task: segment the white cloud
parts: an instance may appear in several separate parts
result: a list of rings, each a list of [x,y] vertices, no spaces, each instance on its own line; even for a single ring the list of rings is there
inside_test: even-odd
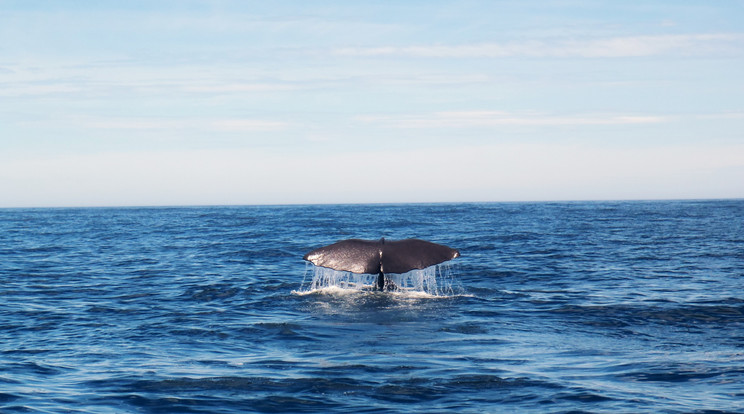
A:
[[[216,84],[192,84],[182,85],[181,87],[185,92],[208,93],[234,93],[255,92],[278,91],[288,91],[300,89],[300,86],[291,84],[273,83],[232,83]]]
[[[54,68],[50,68],[46,71],[41,71],[35,74],[35,79],[29,80],[17,79],[11,82],[0,83],[0,97],[34,97],[46,95],[57,95],[64,94],[81,96],[86,95],[121,93],[135,93],[153,95],[194,94],[228,94],[232,93],[241,94],[287,91],[295,91],[312,84],[313,80],[307,80],[305,85],[271,82],[252,82],[242,83],[216,80],[210,83],[198,83],[195,78],[196,74],[191,78],[160,80],[140,79],[130,74],[124,74],[117,78],[113,76],[107,77],[92,74],[84,70],[77,71]],[[71,81],[63,76],[77,76],[85,80]]]
[[[663,35],[624,36],[579,39],[573,38],[557,38],[537,39],[514,42],[488,43],[457,45],[433,45],[419,46],[347,47],[334,50],[334,54],[342,56],[359,56],[368,57],[401,56],[428,58],[499,58],[512,57],[599,58],[640,57],[664,55],[696,56],[719,55],[741,55],[744,47],[744,33],[712,33],[710,34]]]
[[[83,128],[118,130],[165,130],[196,129],[206,131],[229,132],[272,131],[284,129],[290,125],[288,123],[270,120],[258,119],[203,119],[181,118],[82,118],[72,122]]]
[[[667,122],[670,117],[651,115],[616,114],[564,115],[551,115],[535,113],[520,114],[503,111],[495,111],[484,110],[480,111],[456,111],[438,112],[424,115],[390,116],[361,116],[356,118],[359,121],[397,128],[458,128],[508,126],[564,126],[597,125],[644,124]]]
[[[62,94],[68,94],[79,93],[84,90],[82,87],[67,83],[33,84],[17,84],[8,83],[0,85],[0,97],[15,97],[30,96],[35,97],[40,96]]]
[[[283,129],[289,125],[284,122],[254,119],[225,119],[211,122],[211,126],[215,129],[220,131],[239,132],[262,131],[270,131]]]
[[[724,112],[726,113],[710,114],[705,114],[697,115],[696,118],[701,119],[732,119],[736,120],[740,119],[744,119],[744,112]]]

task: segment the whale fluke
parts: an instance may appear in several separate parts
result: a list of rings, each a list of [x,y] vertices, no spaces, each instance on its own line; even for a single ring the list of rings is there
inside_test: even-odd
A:
[[[388,241],[383,238],[377,241],[356,239],[343,240],[333,244],[315,249],[306,254],[303,258],[317,266],[355,273],[372,274],[378,274],[378,286],[381,290],[384,286],[384,273],[403,273],[416,269],[423,269],[455,258],[460,255],[459,251],[446,246],[418,239],[408,239],[396,241]]]

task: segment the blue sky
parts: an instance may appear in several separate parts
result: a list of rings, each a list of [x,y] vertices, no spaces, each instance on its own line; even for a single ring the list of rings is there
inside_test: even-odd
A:
[[[0,1],[0,207],[45,206],[169,205],[712,198],[744,198],[744,3],[740,1],[276,1]]]

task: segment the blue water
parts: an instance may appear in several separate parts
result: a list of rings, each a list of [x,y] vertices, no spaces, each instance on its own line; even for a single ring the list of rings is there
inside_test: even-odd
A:
[[[87,413],[403,412],[744,412],[744,200],[702,201],[238,207],[45,209],[0,209],[0,412]],[[317,282],[322,276],[300,258],[309,250],[345,238],[382,238],[418,237],[458,248],[462,255],[450,265],[414,275],[438,281],[436,292],[377,292],[348,286],[344,289]]]

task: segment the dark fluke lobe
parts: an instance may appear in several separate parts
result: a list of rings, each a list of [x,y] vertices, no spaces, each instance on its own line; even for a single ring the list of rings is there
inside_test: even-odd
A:
[[[418,239],[408,239],[396,241],[388,241],[383,238],[377,241],[356,239],[345,240],[313,250],[303,257],[317,266],[355,273],[375,274],[394,273],[404,273],[416,269],[423,269],[455,258],[460,255],[458,250],[442,245]]]

